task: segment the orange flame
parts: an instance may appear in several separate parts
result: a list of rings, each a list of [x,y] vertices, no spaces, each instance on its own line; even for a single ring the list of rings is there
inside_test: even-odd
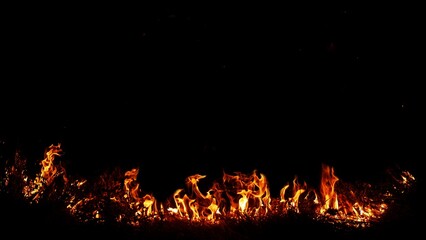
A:
[[[193,220],[203,220],[205,219],[211,221],[215,221],[215,216],[218,211],[219,206],[218,206],[216,198],[208,191],[206,195],[202,194],[199,189],[198,184],[199,180],[205,178],[205,175],[196,174],[186,178],[186,184],[190,189],[191,193],[189,197],[186,193],[181,197],[181,193],[185,190],[181,189],[176,190],[173,196],[175,202],[176,208],[169,208],[170,213],[178,213],[182,217]]]
[[[139,195],[140,191],[139,187],[139,183],[137,182],[137,178],[139,171],[138,167],[130,170],[125,173],[124,188],[125,191],[124,198],[128,199],[131,209],[136,209],[136,215],[147,216],[152,216],[153,214],[157,214],[156,201],[154,196],[147,194],[141,198]]]
[[[290,184],[286,184],[280,191],[280,202],[284,204],[285,206],[284,210],[292,209],[297,212],[299,212],[299,199],[301,195],[302,194],[306,191],[307,187],[307,185],[305,181],[303,184],[299,184],[297,175],[295,177],[292,183],[293,187],[292,192],[290,197],[286,198],[286,192],[287,190],[290,186]]]
[[[253,216],[266,215],[271,208],[271,199],[269,189],[265,175],[260,174],[260,178],[255,171],[250,176],[240,173],[233,175],[224,173],[222,185],[216,181],[206,194],[201,193],[198,186],[198,181],[206,177],[205,175],[196,174],[191,176],[186,179],[186,183],[191,192],[188,196],[183,189],[176,190],[173,196],[176,208],[168,208],[169,212],[191,220],[206,220],[213,221],[218,220],[218,216],[235,216],[244,215]]]
[[[89,221],[102,222],[113,219],[119,222],[125,222],[136,227],[148,219],[183,219],[193,221],[204,221],[215,223],[228,217],[237,219],[249,217],[256,218],[278,213],[286,213],[290,210],[298,214],[310,211],[316,215],[316,219],[326,219],[334,222],[341,222],[346,224],[350,222],[366,223],[379,218],[388,208],[385,198],[394,197],[390,191],[381,194],[369,184],[364,184],[357,188],[342,181],[335,175],[333,167],[323,164],[321,170],[321,176],[318,194],[315,188],[310,187],[306,182],[300,183],[297,174],[291,183],[284,185],[279,192],[279,199],[273,199],[270,193],[269,184],[265,175],[254,170],[250,175],[239,172],[232,174],[223,173],[221,181],[214,181],[212,187],[205,192],[201,191],[198,184],[201,179],[205,179],[206,175],[195,174],[186,178],[185,183],[188,191],[181,189],[176,190],[172,195],[173,201],[159,204],[152,194],[142,194],[138,180],[139,168],[134,168],[122,174],[105,174],[100,177],[100,181],[92,185],[86,180],[69,181],[64,168],[55,159],[62,155],[61,144],[48,146],[44,154],[44,159],[40,162],[41,168],[34,180],[27,176],[24,166],[24,160],[16,156],[14,165],[7,169],[3,185],[8,188],[17,179],[24,184],[22,190],[26,198],[37,203],[42,196],[50,190],[56,194],[65,194],[60,198],[64,199],[71,215],[76,216],[78,220],[85,222]],[[403,171],[399,177],[393,177],[399,185],[391,186],[398,190],[403,186],[402,194],[412,185],[415,179],[408,171]],[[57,177],[62,175],[63,185],[58,184]],[[57,191],[56,187],[64,187],[64,191]],[[168,209],[165,213],[163,205]]]
[[[61,144],[55,145],[52,144],[46,149],[45,154],[45,158],[40,162],[41,167],[40,174],[36,176],[35,180],[30,182],[30,184],[23,189],[24,197],[33,197],[32,200],[38,202],[44,189],[52,184],[54,180],[57,176],[62,175],[64,182],[67,183],[68,179],[65,173],[65,169],[59,164],[55,164],[54,161],[56,157],[61,156],[63,152],[61,148]]]
[[[321,208],[320,213],[325,213],[327,210],[332,209],[337,210],[338,208],[338,201],[337,194],[335,191],[335,185],[339,178],[337,178],[334,174],[334,168],[329,166],[325,164],[322,164],[322,171],[321,180],[320,191],[322,198],[322,202],[323,204]]]
[[[269,186],[265,175],[260,173],[260,179],[255,169],[252,174],[248,175],[238,172],[234,176],[224,173],[223,179],[223,183],[226,189],[225,193],[230,200],[231,204],[230,212],[235,214],[235,213],[252,215],[256,216],[260,214],[267,214],[271,209],[271,200]],[[241,197],[237,196],[240,195]]]

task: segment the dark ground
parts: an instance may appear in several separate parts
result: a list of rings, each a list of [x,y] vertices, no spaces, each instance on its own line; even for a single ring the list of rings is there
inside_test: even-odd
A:
[[[103,170],[118,167],[125,169],[140,167],[141,187],[162,199],[184,185],[184,178],[195,173],[206,174],[208,181],[221,177],[223,170],[248,172],[257,169],[267,175],[274,194],[296,174],[309,182],[317,182],[321,163],[326,162],[334,166],[340,179],[377,181],[386,167],[400,166],[421,177],[420,161],[424,159],[421,90],[418,78],[420,32],[418,8],[398,5],[375,6],[326,4],[318,6],[196,5],[135,6],[131,9],[112,6],[49,8],[30,6],[10,9],[7,21],[6,78],[0,91],[2,106],[0,121],[1,160],[10,159],[18,148],[31,161],[41,161],[45,147],[61,142],[65,153],[62,160],[70,174],[96,178]]]

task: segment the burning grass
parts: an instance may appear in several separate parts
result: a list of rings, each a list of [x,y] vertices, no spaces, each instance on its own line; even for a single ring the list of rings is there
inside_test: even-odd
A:
[[[271,194],[267,177],[255,170],[249,174],[238,172],[232,174],[223,172],[223,178],[215,181],[207,191],[200,189],[198,184],[207,176],[198,174],[188,176],[183,187],[170,194],[170,198],[163,202],[159,202],[154,195],[143,191],[137,179],[139,169],[135,168],[125,171],[118,169],[103,174],[93,181],[68,176],[65,169],[59,160],[63,153],[60,144],[50,146],[46,149],[44,158],[40,163],[40,172],[31,177],[27,170],[27,161],[18,152],[12,162],[7,162],[1,184],[1,194],[9,199],[16,199],[21,204],[44,210],[54,208],[55,212],[60,212],[62,222],[83,228],[90,226],[95,229],[107,226],[122,230],[131,228],[131,234],[137,234],[146,238],[166,238],[172,232],[178,234],[175,239],[217,239],[217,235],[224,239],[243,239],[270,236],[280,234],[287,235],[288,233],[276,231],[305,228],[328,232],[332,232],[338,229],[360,229],[364,232],[373,225],[380,225],[382,219],[399,200],[413,188],[416,179],[407,170],[398,173],[389,172],[390,180],[380,184],[345,182],[336,176],[333,167],[323,164],[320,185],[316,187],[300,181],[297,177],[282,187],[277,198]]]

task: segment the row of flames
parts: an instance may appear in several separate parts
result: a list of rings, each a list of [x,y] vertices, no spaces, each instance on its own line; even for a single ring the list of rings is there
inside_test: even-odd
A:
[[[363,184],[356,186],[343,183],[335,174],[333,167],[323,164],[320,185],[316,188],[309,186],[306,182],[300,183],[297,177],[282,187],[279,193],[279,198],[272,198],[266,176],[254,170],[250,175],[238,172],[232,174],[224,173],[221,180],[213,182],[212,186],[205,193],[200,190],[198,184],[206,175],[195,174],[186,178],[186,188],[177,189],[170,197],[170,201],[158,202],[153,194],[143,193],[137,180],[139,169],[135,168],[122,174],[119,169],[111,173],[106,173],[100,176],[98,181],[91,183],[84,179],[73,179],[66,174],[66,170],[56,158],[64,155],[60,144],[49,146],[45,151],[45,158],[40,162],[41,168],[34,178],[30,177],[26,168],[26,161],[18,155],[14,158],[14,163],[6,167],[5,175],[2,181],[3,189],[10,189],[11,185],[17,186],[21,195],[32,204],[49,200],[60,201],[72,216],[82,222],[98,222],[113,221],[138,226],[145,221],[178,219],[214,223],[218,223],[225,219],[253,219],[276,215],[284,215],[290,213],[307,214],[314,219],[324,219],[328,221],[339,222],[356,226],[368,226],[369,223],[378,219],[388,210],[390,201],[396,192],[402,192],[416,180],[408,171],[402,171],[389,188],[384,191],[379,191],[370,184]]]

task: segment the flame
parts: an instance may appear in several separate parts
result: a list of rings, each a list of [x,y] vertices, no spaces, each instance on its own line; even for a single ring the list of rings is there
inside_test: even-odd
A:
[[[55,178],[61,175],[64,182],[67,183],[68,179],[65,173],[65,168],[62,167],[60,163],[56,164],[54,161],[57,157],[61,157],[63,152],[61,148],[61,144],[54,145],[52,144],[46,149],[45,154],[45,158],[40,162],[41,168],[40,172],[32,182],[31,180],[29,184],[23,190],[24,196],[28,198],[32,197],[32,201],[38,202],[45,188],[49,186],[54,182]]]
[[[206,177],[198,174],[188,177],[186,181],[187,185],[191,186],[192,193],[196,196],[192,198],[185,193],[182,197],[181,195],[184,191],[184,189],[177,189],[173,195],[173,198],[175,202],[176,208],[169,208],[169,212],[178,213],[182,217],[193,220],[200,220],[200,213],[198,212],[203,212],[202,205],[199,204],[202,200],[206,198],[200,191],[197,185],[199,179]],[[201,201],[196,202],[198,198]]]
[[[325,164],[322,164],[322,171],[320,189],[323,204],[321,208],[320,213],[324,213],[328,210],[332,209],[337,210],[339,206],[337,195],[335,191],[335,185],[339,178],[337,178],[334,174],[334,168],[329,166]]]
[[[170,213],[178,214],[182,217],[193,220],[206,220],[214,222],[221,216],[237,217],[242,215],[253,216],[266,215],[271,208],[271,198],[266,176],[260,173],[260,178],[255,171],[250,175],[239,173],[235,175],[224,173],[222,183],[214,182],[213,186],[204,195],[200,190],[198,186],[199,180],[205,178],[205,175],[196,174],[188,177],[186,180],[186,184],[190,192],[189,194],[185,193],[184,189],[179,189],[174,192],[173,197],[176,207],[168,209]]]
[[[335,176],[333,167],[323,164],[322,167],[322,171],[320,189],[322,204],[319,213],[320,215],[340,221],[353,222],[364,222],[362,223],[370,222],[375,219],[379,219],[384,212],[388,209],[388,204],[385,203],[386,194],[382,194],[381,197],[377,197],[377,193],[368,191],[373,189],[371,184],[364,184],[361,189],[356,190],[356,188],[347,185],[345,190],[345,185],[342,184],[342,192],[338,194],[336,190],[336,184],[339,180],[339,178]]]
[[[287,189],[290,187],[290,184],[286,184],[280,191],[280,202],[285,205],[285,210],[293,209],[295,212],[299,212],[299,199],[302,194],[306,191],[307,187],[307,183],[305,181],[302,185],[298,182],[298,178],[299,177],[295,176],[292,183],[293,189],[290,197],[286,198],[286,193]]]
[[[174,213],[179,213],[180,216],[189,219],[198,221],[202,220],[215,221],[215,216],[218,212],[219,207],[217,203],[217,199],[211,194],[211,189],[204,195],[199,189],[198,184],[199,180],[205,178],[205,175],[196,174],[186,178],[186,184],[190,190],[190,195],[185,194],[183,189],[177,189],[173,195],[173,197],[176,207],[177,208],[168,208],[169,212]]]
[[[272,197],[267,179],[265,175],[254,170],[250,175],[239,172],[232,174],[223,172],[222,178],[212,182],[212,186],[205,191],[199,187],[199,181],[207,179],[206,175],[196,174],[188,176],[184,181],[186,188],[178,188],[170,197],[170,201],[158,202],[154,195],[143,192],[138,181],[139,168],[133,168],[123,173],[118,169],[111,173],[105,173],[93,182],[83,179],[73,179],[66,175],[65,169],[57,159],[63,155],[61,144],[48,146],[44,153],[44,157],[40,162],[41,168],[39,173],[33,178],[25,170],[26,160],[16,153],[14,165],[5,168],[5,177],[1,182],[1,186],[10,190],[15,182],[17,187],[22,187],[21,194],[32,203],[37,203],[42,199],[61,199],[71,215],[81,222],[87,222],[92,221],[101,223],[111,221],[137,226],[146,221],[179,219],[200,222],[219,223],[229,218],[234,219],[255,219],[276,214],[286,214],[290,211],[299,214],[314,214],[314,219],[357,226],[358,222],[364,226],[373,221],[379,219],[389,208],[387,199],[394,198],[394,189],[398,193],[404,193],[412,186],[415,180],[414,176],[407,171],[403,171],[397,176],[391,175],[395,182],[391,189],[382,193],[376,189],[374,185],[368,183],[352,185],[341,180],[335,174],[334,168],[326,164],[322,164],[319,190],[309,185],[305,181],[300,182],[297,175],[280,189],[278,199]]]
[[[224,173],[223,178],[223,184],[225,188],[225,192],[231,203],[230,213],[236,214],[234,213],[244,214],[257,216],[260,214],[267,214],[271,209],[271,201],[270,192],[267,180],[265,174],[260,174],[260,178],[258,175],[255,169],[250,176],[239,172],[234,173],[237,175],[232,175]]]
[[[155,204],[156,200],[153,195],[147,194],[142,197],[139,196],[140,193],[139,184],[137,181],[137,177],[139,172],[139,168],[133,168],[125,173],[124,188],[125,191],[124,198],[128,199],[130,208],[132,209],[136,209],[136,215],[145,216],[152,216],[158,212]]]

